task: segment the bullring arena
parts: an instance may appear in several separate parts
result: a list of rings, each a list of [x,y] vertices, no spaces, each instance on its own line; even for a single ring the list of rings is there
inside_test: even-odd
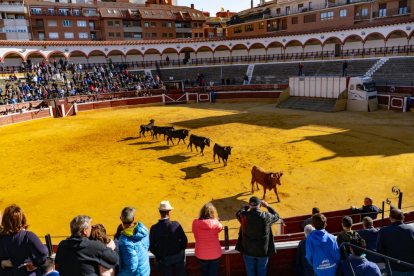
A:
[[[0,177],[0,202],[3,207],[13,203],[19,204],[27,213],[31,230],[41,237],[49,233],[55,243],[70,235],[69,222],[77,214],[86,214],[92,217],[94,223],[103,223],[111,234],[117,229],[121,208],[134,205],[137,209],[137,219],[149,227],[157,221],[159,201],[169,200],[175,209],[171,215],[182,224],[185,231],[191,232],[191,224],[203,204],[211,201],[217,207],[222,223],[230,228],[230,238],[236,238],[239,225],[234,216],[236,211],[247,203],[251,195],[250,172],[253,165],[260,166],[269,171],[284,172],[278,191],[281,201],[277,204],[274,192],[267,192],[266,199],[284,218],[308,213],[316,205],[323,211],[345,209],[352,205],[362,205],[364,196],[371,196],[378,207],[391,193],[390,188],[397,185],[404,193],[404,206],[411,206],[414,193],[412,182],[414,174],[414,130],[411,115],[380,110],[371,113],[355,112],[323,113],[276,108],[276,104],[271,102],[245,102],[241,103],[195,103],[178,105],[125,108],[82,112],[75,116],[56,119],[51,118],[8,126],[1,128],[2,156],[0,163],[3,172]],[[138,139],[139,125],[148,123],[149,119],[155,119],[155,125],[170,125],[180,128],[190,129],[190,133],[210,137],[213,141],[203,156],[181,144],[170,146],[161,138],[154,140],[148,135]],[[213,162],[213,143],[234,147],[227,166]],[[263,188],[253,194],[262,197]],[[194,241],[193,235],[188,233],[189,240]]]

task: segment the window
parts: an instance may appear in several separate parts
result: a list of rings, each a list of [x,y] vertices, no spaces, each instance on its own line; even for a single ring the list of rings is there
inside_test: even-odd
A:
[[[171,15],[170,12],[167,12],[167,16],[170,16]]]
[[[143,12],[145,13],[143,14],[148,15],[148,12],[146,11]]]
[[[167,37],[167,33],[162,33],[162,37],[166,38]]]
[[[151,11],[152,15],[156,15],[156,14],[153,10],[152,13]]]
[[[111,14],[112,12],[109,8],[107,11],[108,14]]]
[[[79,33],[79,38],[82,39],[87,39],[88,37],[88,33]]]
[[[304,5],[302,4],[298,4],[298,9],[301,13],[303,10]]]
[[[40,8],[31,8],[30,10],[31,14],[42,14],[42,9]]]
[[[62,22],[64,27],[72,27],[72,21],[70,20],[63,20]]]
[[[121,37],[121,33],[120,32],[116,32],[116,37],[119,38]]]
[[[383,4],[379,4],[379,17],[385,17],[387,16],[386,12],[387,12],[386,6],[387,4],[385,3]]]
[[[114,12],[112,13],[117,14],[117,11],[115,10],[112,11]]]
[[[287,7],[286,7],[285,11],[286,9],[286,15],[289,15],[290,13],[290,6],[289,6]]]
[[[316,22],[316,14],[311,14],[309,15],[305,15],[304,18],[304,23],[309,23]]]
[[[132,36],[135,38],[142,38],[142,34],[140,33],[136,33]]]
[[[55,20],[47,20],[47,25],[50,26],[57,26],[57,21]]]
[[[175,27],[178,28],[182,28],[182,23],[175,23]]]
[[[367,16],[368,14],[368,8],[363,8],[361,11],[361,15],[363,16]]]
[[[77,26],[80,27],[86,27],[87,25],[86,21],[77,21]]]
[[[203,38],[203,33],[199,33],[199,37],[202,38]]]
[[[139,21],[133,21],[133,26],[136,27],[141,27],[141,22]]]
[[[64,33],[64,38],[67,39],[73,39],[74,38],[74,34],[72,33]]]
[[[211,38],[214,37],[214,33],[209,33],[209,37]]]
[[[150,33],[146,33],[146,38],[150,38]]]
[[[156,27],[156,22],[151,22],[151,27]]]
[[[48,9],[48,14],[55,14],[55,10],[53,9]]]
[[[276,12],[278,15],[281,14],[281,10],[282,9],[278,8],[277,7]]]
[[[320,17],[322,22],[324,20],[329,20],[334,19],[334,12],[332,11],[328,12],[321,13]]]
[[[172,27],[172,23],[170,21],[168,24],[169,29],[170,28]]]
[[[194,36],[196,38],[198,38],[198,33],[195,33]]]
[[[79,15],[81,13],[79,12],[81,11],[77,10],[72,11],[74,12],[74,15]]]
[[[132,37],[131,33],[127,32],[124,33],[124,38],[131,38]]]
[[[25,19],[23,15],[19,15],[18,14],[17,19]]]
[[[169,37],[172,38],[173,38],[173,33],[169,33]]]
[[[245,32],[250,32],[254,30],[253,25],[246,25],[245,28]]]
[[[144,25],[145,27],[149,27],[149,23],[147,22],[145,22]]]
[[[340,11],[340,17],[346,17],[347,15],[347,10],[345,9],[341,10]]]
[[[158,13],[160,14],[158,15],[163,16],[163,13],[161,12]]]
[[[114,38],[114,32],[109,32],[108,34],[109,38]]]
[[[259,23],[259,29],[264,29],[264,23]]]
[[[118,27],[120,26],[120,21],[115,21],[115,26]]]
[[[59,38],[59,34],[57,33],[53,33],[49,32],[49,38],[52,39],[58,39]]]
[[[200,18],[201,17],[200,14],[198,14],[196,15]]]
[[[196,23],[194,23],[194,28],[197,28],[198,24]]]
[[[403,1],[399,1],[399,8],[398,13],[401,14],[405,14],[409,13],[407,11],[407,0],[401,0]]]
[[[309,10],[312,10],[313,6],[312,8],[312,2],[309,2]]]
[[[157,33],[152,33],[152,38],[156,38],[157,37]]]
[[[242,28],[240,27],[235,27],[234,29],[234,33],[241,33],[242,32]]]
[[[59,9],[59,14],[67,15],[68,14],[68,10],[66,9]]]
[[[292,24],[298,24],[298,17],[292,17]]]
[[[162,22],[162,27],[166,27],[167,26],[166,22]]]
[[[203,28],[203,23],[199,23],[199,28]]]
[[[108,26],[113,26],[113,21],[107,21]]]
[[[176,38],[183,38],[182,33],[177,33],[176,36]]]

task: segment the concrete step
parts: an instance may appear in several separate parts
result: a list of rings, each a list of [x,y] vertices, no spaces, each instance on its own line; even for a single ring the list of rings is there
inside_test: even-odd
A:
[[[290,97],[279,106],[281,108],[286,108],[303,110],[316,111],[329,112],[333,112],[335,107],[336,101],[336,99],[326,99],[312,98]]]

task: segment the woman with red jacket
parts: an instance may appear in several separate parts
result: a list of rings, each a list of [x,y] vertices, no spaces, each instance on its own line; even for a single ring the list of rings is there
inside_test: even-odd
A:
[[[209,276],[218,275],[218,270],[222,254],[221,246],[219,240],[219,233],[223,230],[223,226],[218,220],[218,216],[216,208],[214,207],[212,203],[207,203],[200,210],[199,218],[194,220],[192,226],[192,231],[195,237],[195,254],[200,263],[203,276]]]

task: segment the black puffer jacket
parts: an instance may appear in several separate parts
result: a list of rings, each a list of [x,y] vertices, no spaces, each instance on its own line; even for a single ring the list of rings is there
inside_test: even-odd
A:
[[[269,212],[263,212],[259,209],[252,208],[254,209],[249,210],[249,206],[246,206],[236,213],[236,217],[241,224],[238,240],[236,246],[236,250],[251,257],[264,257],[272,255],[276,253],[271,226],[279,220],[279,215],[274,209],[269,206],[268,209]]]
[[[98,264],[106,268],[114,268],[118,262],[118,254],[110,248],[107,247],[102,243],[98,241],[93,241],[83,236],[71,236],[71,237],[63,241],[59,244],[56,256],[56,261],[60,275],[63,276],[99,276],[99,269]]]

